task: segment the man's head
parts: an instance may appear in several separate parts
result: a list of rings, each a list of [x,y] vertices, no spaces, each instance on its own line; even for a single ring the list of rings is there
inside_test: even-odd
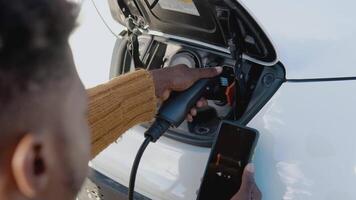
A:
[[[0,199],[70,199],[74,197],[86,175],[89,152],[89,133],[86,118],[86,111],[87,103],[85,91],[75,70],[72,56],[67,42],[70,34],[75,25],[75,7],[65,0],[0,0]]]

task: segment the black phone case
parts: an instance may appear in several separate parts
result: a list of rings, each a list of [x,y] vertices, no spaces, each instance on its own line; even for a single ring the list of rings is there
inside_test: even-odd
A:
[[[214,154],[216,146],[216,144],[221,133],[220,132],[221,127],[224,123],[232,125],[242,129],[248,130],[255,133],[256,134],[256,138],[252,146],[252,150],[250,155],[249,156],[249,162],[251,162],[251,160],[253,157],[257,142],[259,138],[259,134],[258,130],[244,126],[242,126],[238,124],[231,121],[226,120],[222,120],[222,121],[220,124],[218,129],[216,130],[219,130],[219,133],[215,135],[214,141],[211,152],[210,153],[209,159],[208,159],[204,174],[203,178],[201,180],[201,184],[199,189],[197,199],[195,200],[208,200],[206,199],[200,199],[200,195],[201,195],[200,191],[204,180],[207,175],[208,171],[208,165],[212,158]]]

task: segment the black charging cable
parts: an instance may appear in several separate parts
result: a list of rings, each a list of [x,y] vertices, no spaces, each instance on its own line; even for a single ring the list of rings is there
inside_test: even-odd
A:
[[[155,121],[145,133],[145,140],[141,146],[138,152],[134,161],[130,176],[129,189],[129,200],[133,200],[134,196],[134,191],[136,176],[139,164],[145,150],[150,142],[155,142],[171,127],[178,127],[185,119],[186,115],[203,94],[208,90],[207,87],[211,80],[209,79],[201,79],[195,83],[192,87],[183,92],[176,93],[171,95],[172,97],[170,98],[162,104],[159,110]]]
[[[129,186],[128,197],[129,200],[133,200],[134,198],[134,192],[136,177],[139,165],[144,152],[149,144],[151,142],[155,142],[168,130],[171,125],[168,121],[158,118],[157,118],[153,124],[151,126],[145,133],[145,139],[138,151],[135,158],[131,171],[130,178]]]
[[[142,157],[144,152],[151,141],[151,139],[150,137],[146,137],[146,138],[139,149],[137,153],[131,170],[129,186],[128,197],[129,200],[133,200],[134,198],[134,190],[136,178],[137,171],[140,163],[140,161]]]

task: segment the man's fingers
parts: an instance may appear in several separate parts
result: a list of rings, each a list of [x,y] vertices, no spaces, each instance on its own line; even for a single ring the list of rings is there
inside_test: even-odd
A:
[[[170,96],[171,91],[169,90],[165,90],[162,95],[160,99],[163,101],[166,101]]]
[[[255,187],[254,172],[255,170],[253,164],[249,163],[245,168],[243,173],[241,186],[240,189],[241,192],[250,193],[252,193]]]
[[[199,108],[205,107],[208,106],[208,101],[204,98],[203,97],[196,103],[196,107]]]
[[[262,196],[262,195],[255,182],[254,178],[254,174],[255,170],[253,165],[252,164],[248,164],[245,168],[243,173],[241,186],[239,191],[238,192],[231,200],[248,200],[252,199],[257,200],[261,200]]]
[[[190,112],[190,113],[192,116],[196,116],[197,114],[197,109],[196,108],[192,108]]]
[[[208,106],[208,101],[203,97],[199,100],[200,104],[200,107],[199,108]]]
[[[196,104],[197,109],[198,108],[202,108],[204,104],[202,101],[198,101]]]
[[[209,68],[204,68],[194,69],[193,72],[195,76],[194,76],[196,80],[198,80],[204,78],[209,78],[214,77],[220,74],[223,70],[223,68],[221,67],[211,67]]]
[[[193,118],[191,114],[188,114],[186,118],[186,119],[188,122],[192,122],[193,120]]]

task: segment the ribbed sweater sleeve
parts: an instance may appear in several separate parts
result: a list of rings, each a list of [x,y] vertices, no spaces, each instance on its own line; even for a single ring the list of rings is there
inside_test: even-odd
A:
[[[135,72],[120,76],[112,80],[107,83],[88,90],[89,100],[89,110],[88,119],[92,134],[91,140],[92,148],[92,157],[94,157],[121,136],[128,129],[137,124],[151,120],[155,116],[157,101],[155,95],[154,83],[150,74],[150,73],[144,70],[140,70]]]

